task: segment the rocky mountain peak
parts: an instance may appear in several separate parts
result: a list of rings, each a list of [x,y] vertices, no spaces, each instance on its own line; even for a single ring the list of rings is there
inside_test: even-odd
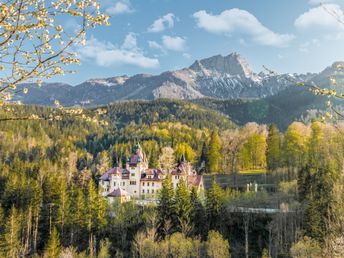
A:
[[[226,56],[218,55],[208,58],[200,60],[195,61],[189,68],[197,72],[202,72],[206,74],[212,74],[217,73],[223,75],[238,75],[244,77],[252,77],[253,73],[250,67],[247,62],[240,54],[236,53],[232,53]]]

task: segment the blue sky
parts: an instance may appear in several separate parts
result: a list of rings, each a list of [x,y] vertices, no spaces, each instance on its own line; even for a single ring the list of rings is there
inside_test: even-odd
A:
[[[194,60],[208,57],[218,54],[226,55],[232,52],[237,52],[244,56],[255,72],[260,72],[263,65],[282,73],[289,72],[319,72],[335,61],[344,60],[344,25],[340,24],[329,12],[334,12],[342,19],[344,7],[344,0],[290,0],[286,1],[266,0],[101,0],[103,11],[111,15],[111,26],[98,28],[88,32],[86,45],[77,49],[82,60],[82,65],[76,68],[76,74],[54,79],[74,84],[78,84],[90,78],[102,78],[126,74],[131,75],[139,73],[159,74],[164,71],[177,69],[191,65]],[[72,20],[67,20],[65,24],[71,27],[75,26]],[[319,6],[319,2],[323,2],[324,6]]]

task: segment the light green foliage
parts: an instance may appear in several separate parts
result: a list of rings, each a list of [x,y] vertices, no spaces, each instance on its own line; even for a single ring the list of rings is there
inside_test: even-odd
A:
[[[247,168],[251,169],[264,168],[266,167],[266,158],[265,154],[266,150],[266,139],[264,135],[256,133],[253,133],[248,137],[246,142],[243,146],[240,151],[239,158],[239,163],[241,168]]]
[[[306,236],[305,237],[296,243],[291,247],[291,256],[294,258],[318,258],[323,257],[321,248],[318,242],[317,242],[313,239]]]
[[[267,164],[267,168],[272,171],[278,168],[278,166],[281,166],[281,161],[280,163],[281,157],[281,142],[279,132],[277,127],[275,124],[271,124],[269,128],[268,136],[267,141],[266,156]]]
[[[137,257],[152,258],[150,257],[163,258],[167,257],[178,258],[182,257],[189,258],[207,257],[212,258],[230,258],[230,251],[229,242],[223,238],[221,234],[215,231],[210,231],[208,237],[207,241],[202,242],[200,239],[196,238],[192,239],[192,238],[185,237],[182,233],[175,233],[166,238],[166,239],[159,242],[146,238],[142,235],[142,240],[140,242],[140,247],[136,249],[137,253]]]
[[[110,258],[110,245],[111,245],[108,239],[104,239],[106,240],[102,240],[100,244],[100,249],[98,253],[97,258]]]
[[[67,183],[63,179],[59,179],[59,197],[57,205],[58,206],[57,211],[57,221],[61,228],[61,233],[62,239],[64,236],[64,232],[65,226],[70,220],[70,215],[71,217],[70,210],[70,201],[67,187]]]
[[[307,140],[309,136],[309,130],[302,124],[295,122],[289,126],[285,134],[284,147],[283,151],[283,155],[285,162],[286,167],[296,167],[300,168],[304,164],[307,157]]]
[[[269,255],[269,253],[267,249],[263,249],[262,256],[262,258],[270,258]]]
[[[208,238],[206,244],[206,252],[209,258],[230,258],[230,252],[229,248],[230,248],[228,240],[223,239],[222,235],[219,233],[215,231],[209,231],[208,236]]]
[[[208,160],[208,165],[209,169],[208,169],[210,173],[218,173],[219,171],[220,152],[221,148],[221,141],[219,136],[217,132],[213,131],[210,137],[209,147]]]
[[[181,233],[174,233],[168,240],[169,253],[170,257],[176,258],[181,257],[192,257],[193,249],[193,242],[191,238],[187,238]]]
[[[61,250],[61,247],[59,235],[56,228],[54,227],[52,230],[52,232],[49,240],[46,246],[44,254],[44,257],[49,258],[58,258],[60,254]]]
[[[196,154],[192,148],[191,149],[190,145],[184,142],[177,144],[175,148],[175,156],[177,161],[179,161],[183,159],[184,157],[187,161],[191,162],[194,162],[195,160]]]
[[[4,234],[2,235],[0,241],[1,239],[0,245],[1,243],[0,254],[1,254],[5,257],[14,258],[19,257],[21,254],[21,245],[20,240],[21,222],[20,215],[15,207],[11,207],[10,214],[5,224]]]

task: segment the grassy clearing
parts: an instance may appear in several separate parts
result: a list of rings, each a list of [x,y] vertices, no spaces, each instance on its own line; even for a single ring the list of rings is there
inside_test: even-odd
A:
[[[250,171],[240,172],[237,176],[237,183],[239,187],[246,187],[246,184],[251,183],[258,183],[259,185],[264,184],[273,184],[272,180],[269,179],[268,174],[266,170],[259,170],[261,171],[256,170],[252,170]],[[235,186],[234,185],[234,177],[233,175],[223,174],[220,174],[216,175],[204,175],[204,184],[206,189],[210,187],[213,178],[214,176],[216,180],[219,185],[224,188],[231,187]]]
[[[239,174],[263,174],[268,173],[268,170],[264,169],[254,169],[250,170],[245,170],[239,171]]]

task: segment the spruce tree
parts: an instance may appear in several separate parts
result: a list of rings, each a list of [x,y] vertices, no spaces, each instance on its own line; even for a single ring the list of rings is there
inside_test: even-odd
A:
[[[305,209],[304,223],[307,236],[311,237],[321,243],[324,243],[326,236],[330,233],[327,226],[328,222],[333,214],[331,212],[334,208],[336,204],[335,199],[337,199],[333,195],[333,190],[338,179],[338,170],[332,165],[326,165],[319,168],[314,168],[309,181],[305,182],[310,189],[309,190],[304,200],[303,200],[306,206]]]
[[[102,195],[98,193],[98,204],[97,221],[97,225],[98,233],[100,233],[101,234],[104,230],[106,226],[107,222],[107,203],[106,201]]]
[[[89,252],[91,256],[94,255],[95,251],[95,236],[97,227],[98,209],[98,200],[96,188],[94,183],[92,179],[91,179],[88,184],[87,205],[86,223],[89,236]]]
[[[64,235],[65,227],[68,222],[70,218],[70,200],[68,192],[67,182],[63,178],[58,181],[60,181],[59,186],[59,197],[57,205],[58,205],[57,213],[58,213],[58,221],[59,227],[60,225],[62,239],[64,239]]]
[[[3,229],[5,218],[4,211],[0,203],[0,235],[4,234],[3,233]]]
[[[211,186],[206,192],[206,208],[208,220],[209,228],[212,229],[219,229],[220,227],[224,209],[224,193],[221,187],[216,183],[216,182],[214,178]]]
[[[174,190],[171,177],[169,174],[164,180],[162,184],[162,187],[159,194],[158,207],[157,205],[158,219],[158,234],[161,239],[165,238],[166,235],[172,232],[171,223],[173,223],[173,219],[175,215],[174,194]]]
[[[191,223],[190,218],[192,207],[189,190],[183,178],[181,178],[177,187],[175,195],[175,200],[174,204],[175,208],[175,219],[174,223],[177,229],[178,228],[182,233],[187,234],[191,229]]]
[[[92,179],[91,179],[88,184],[87,201],[87,205],[86,222],[89,233],[92,233],[94,230],[96,226],[97,217],[98,213],[98,201],[96,188],[94,183]]]
[[[209,162],[208,157],[209,153],[209,149],[208,145],[206,141],[204,141],[202,147],[201,154],[199,160],[199,167],[203,169],[205,172],[209,172]]]
[[[52,233],[48,242],[45,249],[44,256],[44,257],[49,258],[58,258],[61,251],[61,247],[59,235],[55,226],[52,230]]]
[[[74,244],[74,242],[78,242],[79,238],[81,238],[86,228],[86,223],[85,218],[89,219],[86,215],[86,209],[85,198],[84,194],[81,189],[77,186],[72,184],[71,210],[71,235],[70,240],[71,238],[71,244]]]
[[[20,236],[21,226],[20,221],[20,215],[17,210],[13,205],[12,207],[9,216],[6,221],[5,224],[4,233],[1,240],[1,246],[0,250],[1,250],[4,257],[15,258],[20,256],[20,251],[21,247]]]
[[[190,213],[190,219],[193,225],[193,235],[196,236],[200,236],[205,237],[206,229],[206,212],[197,192],[197,188],[193,187],[190,194],[190,197],[192,209]]]

